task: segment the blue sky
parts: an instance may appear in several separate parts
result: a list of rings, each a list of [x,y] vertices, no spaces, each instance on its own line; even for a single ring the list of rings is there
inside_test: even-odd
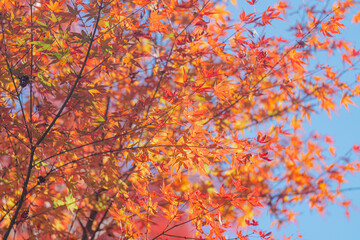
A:
[[[261,218],[255,219],[260,222],[260,229],[266,231],[272,231],[276,237],[287,236],[292,236],[292,239],[301,239],[297,237],[298,233],[302,234],[302,239],[309,240],[317,240],[321,239],[332,240],[338,240],[343,239],[352,240],[356,240],[360,239],[359,234],[360,220],[360,190],[356,191],[348,191],[344,194],[348,199],[352,200],[353,205],[357,206],[359,210],[351,208],[350,213],[350,221],[346,218],[344,208],[336,205],[328,205],[327,210],[324,216],[320,216],[315,210],[311,211],[306,203],[294,207],[294,211],[301,213],[297,218],[298,222],[289,224],[279,230],[275,228],[270,227],[272,219],[266,214],[266,208],[264,211]],[[347,151],[355,144],[360,144],[360,108],[351,105],[348,112],[344,107],[337,109],[337,114],[332,113],[331,120],[326,112],[321,111],[311,116],[311,123],[303,127],[306,132],[317,132],[323,135],[329,135],[334,137],[337,156],[344,156]],[[344,20],[344,22],[348,28],[343,30],[341,38],[354,42],[355,48],[360,49],[360,25],[350,25],[352,16],[358,9],[354,9],[354,12],[349,13],[349,18]],[[237,19],[240,12],[244,9],[247,14],[254,12],[254,7],[250,6],[245,0],[237,0],[237,7],[233,7],[229,2],[229,9],[234,14],[233,19]],[[287,29],[291,26],[292,22],[277,21],[273,23],[273,27],[267,27],[266,34],[270,31],[276,31],[277,34],[287,36]],[[261,13],[269,6],[279,2],[274,0],[259,0],[255,6],[255,10]],[[343,186],[343,188],[360,187],[360,174],[353,176],[346,176],[348,183]],[[320,59],[316,61],[338,66],[340,70],[344,67],[339,58],[328,58],[325,55]],[[351,82],[355,81],[356,76],[360,73],[358,69],[342,76]],[[305,3],[310,1],[289,0],[289,5]],[[319,7],[325,6],[327,1],[318,1]],[[360,159],[355,153],[351,153],[351,159]],[[353,101],[360,106],[360,98]],[[334,1],[330,0],[328,6],[330,7]],[[340,103],[340,96],[337,102]]]

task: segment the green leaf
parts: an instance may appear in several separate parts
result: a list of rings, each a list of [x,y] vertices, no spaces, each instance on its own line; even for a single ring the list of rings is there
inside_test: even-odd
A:
[[[54,53],[50,55],[56,57],[59,61],[63,56],[63,54],[58,53]]]
[[[47,28],[49,26],[45,23],[41,22],[37,20],[36,21],[39,25]]]
[[[67,207],[67,209],[71,211],[72,212],[77,209],[77,207],[75,203],[76,203],[76,199],[73,196],[71,192],[66,198],[65,196],[65,203]]]
[[[51,21],[56,22],[57,22],[57,19],[54,13],[52,11],[51,13],[51,17],[48,17]]]
[[[45,79],[44,78],[44,73],[42,72],[41,74],[39,71],[38,76],[39,80],[40,79],[42,84],[48,86],[48,87],[52,87],[53,85],[54,84],[50,83]]]
[[[56,208],[65,204],[64,203],[62,200],[53,200],[53,203],[54,207],[52,208]]]
[[[45,42],[39,41],[33,41],[35,42],[30,42],[30,44],[37,45],[37,46],[41,46],[42,48],[37,49],[37,51],[50,50],[52,47],[52,45]]]
[[[98,116],[100,117],[95,118],[96,121],[101,122],[105,122],[105,120],[102,116]]]

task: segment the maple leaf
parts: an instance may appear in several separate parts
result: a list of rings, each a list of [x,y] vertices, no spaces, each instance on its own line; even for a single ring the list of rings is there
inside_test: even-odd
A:
[[[268,158],[269,154],[268,152],[262,152],[264,153],[259,153],[259,157],[267,161],[272,161],[272,160]]]
[[[275,8],[277,9],[284,14],[286,13],[286,9],[289,8],[289,4],[288,6],[287,2],[283,1],[279,1],[276,5]]]
[[[360,11],[358,11],[357,14],[354,15],[352,19],[352,23],[359,23],[360,21]]]
[[[77,200],[73,197],[72,193],[69,194],[69,195],[65,197],[65,202],[67,209],[71,211],[72,212],[74,212],[77,208],[76,204],[75,204]]]
[[[252,220],[246,219],[245,218],[245,223],[250,226],[257,226],[260,224],[258,222],[253,219]]]
[[[259,132],[257,138],[256,136],[256,141],[258,141],[260,143],[266,143],[270,141],[270,138],[265,134],[266,135],[261,135],[263,134]]]
[[[246,0],[246,2],[250,4],[250,5],[254,5],[258,0]]]
[[[348,104],[350,104],[356,106],[358,106],[351,100],[351,96],[346,93],[342,96],[340,103],[342,105],[344,105],[347,110],[348,111],[349,111]]]
[[[255,17],[256,15],[257,14],[253,13],[246,15],[245,11],[243,9],[241,13],[239,16],[240,20],[246,23],[251,23],[257,20],[256,19]]]
[[[166,19],[168,17],[163,13],[162,13],[158,10],[156,11],[152,11],[150,15],[150,32],[154,32],[158,31],[163,32],[166,28],[167,27],[163,24],[162,20]]]
[[[349,15],[360,3],[349,0],[338,2],[328,11],[312,0],[299,5],[292,1],[272,3],[261,13],[256,12],[256,0],[246,0],[253,6],[249,13],[240,9],[238,17],[228,10],[229,6],[218,1],[179,0],[163,1],[136,0],[131,2],[109,1],[31,1],[2,1],[0,18],[2,26],[0,84],[0,159],[1,163],[0,194],[3,206],[0,218],[3,239],[59,239],[115,238],[121,236],[126,239],[223,239],[238,226],[256,226],[256,230],[246,235],[237,230],[238,239],[247,240],[255,234],[262,239],[272,239],[277,235],[263,230],[254,219],[261,217],[256,209],[265,203],[280,225],[296,220],[297,213],[291,210],[295,204],[307,201],[322,214],[328,202],[343,206],[348,214],[350,203],[341,198],[345,177],[359,171],[359,164],[347,155],[343,159],[336,151],[338,145],[327,135],[306,134],[305,118],[311,119],[317,105],[329,113],[341,105],[348,107],[360,93],[360,84],[346,81],[343,76],[357,67],[360,51],[354,47],[355,40],[339,35],[344,27],[353,30],[349,20],[359,22],[359,14]],[[293,7],[304,18],[299,22],[292,16],[284,23],[296,39],[288,38],[266,26],[270,24],[277,30],[279,16],[287,16]],[[352,67],[341,69],[333,60],[342,61]],[[340,158],[336,163],[326,160],[329,154]],[[356,144],[351,147],[359,155],[360,147]]]
[[[254,193],[251,193],[247,195],[247,201],[254,207],[263,207],[263,206],[254,196],[253,198]]]
[[[353,145],[353,151],[359,153],[360,153],[360,145]]]

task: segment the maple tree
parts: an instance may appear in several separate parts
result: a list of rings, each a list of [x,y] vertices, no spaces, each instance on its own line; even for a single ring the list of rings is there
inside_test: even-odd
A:
[[[297,218],[289,206],[295,203],[307,202],[321,213],[329,202],[349,207],[350,201],[343,197],[341,188],[345,174],[360,171],[360,165],[356,160],[348,158],[334,158],[336,147],[331,137],[305,133],[302,127],[319,108],[331,113],[337,107],[336,98],[347,108],[360,93],[359,79],[346,81],[340,77],[356,66],[359,53],[351,43],[336,37],[344,27],[343,20],[358,3],[351,0],[337,1],[322,9],[314,5],[303,5],[298,9],[305,17],[299,22],[289,22],[291,36],[265,35],[275,24],[286,19],[291,8],[290,3],[281,1],[262,12],[243,12],[238,16],[232,16],[222,1],[200,0],[139,0],[123,1],[101,0],[95,1],[71,0],[53,1],[43,0],[9,1],[2,0],[0,16],[1,28],[0,41],[1,87],[0,110],[0,197],[2,201],[0,212],[0,232],[5,239],[224,239],[228,231],[233,231],[239,239],[246,240],[256,235],[263,239],[275,237],[271,233],[256,229],[249,236],[240,230],[245,226],[254,227],[259,224],[254,218],[265,204],[280,226]],[[342,71],[324,63],[314,64],[314,59],[320,51],[333,56],[340,54],[345,67]],[[236,3],[256,6],[257,1],[244,1]],[[356,144],[352,150],[359,155],[360,147]],[[355,14],[352,22],[360,22],[359,14]]]

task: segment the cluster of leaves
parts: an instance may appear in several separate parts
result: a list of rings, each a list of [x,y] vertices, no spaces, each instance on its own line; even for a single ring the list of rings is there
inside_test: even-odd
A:
[[[296,214],[288,207],[295,203],[309,201],[311,207],[323,212],[327,203],[332,202],[348,207],[350,202],[343,200],[341,189],[346,173],[359,171],[360,163],[346,159],[331,161],[328,153],[335,155],[335,148],[330,137],[313,134],[307,137],[301,128],[318,106],[329,112],[336,109],[335,97],[342,97],[341,103],[347,107],[360,92],[360,82],[349,83],[339,79],[344,72],[323,64],[313,65],[310,59],[322,50],[331,55],[339,51],[345,64],[354,67],[359,53],[350,43],[335,37],[344,26],[341,21],[357,2],[350,0],[338,1],[326,10],[304,5],[299,8],[306,18],[291,27],[292,38],[262,35],[275,24],[285,18],[290,6],[282,1],[261,13],[243,11],[235,20],[220,1],[202,0],[138,0],[122,1],[104,0],[24,1],[1,1],[0,68],[0,198],[3,204],[0,209],[0,232],[5,238],[56,239],[170,239],[180,238],[222,239],[231,227],[240,239],[250,239],[236,227],[259,225],[253,218],[265,204],[280,224],[295,220]],[[271,233],[253,230],[262,239],[271,239]],[[256,1],[241,1],[241,4],[256,5]],[[329,145],[329,149],[323,149],[323,140]],[[263,123],[271,123],[268,130]]]

